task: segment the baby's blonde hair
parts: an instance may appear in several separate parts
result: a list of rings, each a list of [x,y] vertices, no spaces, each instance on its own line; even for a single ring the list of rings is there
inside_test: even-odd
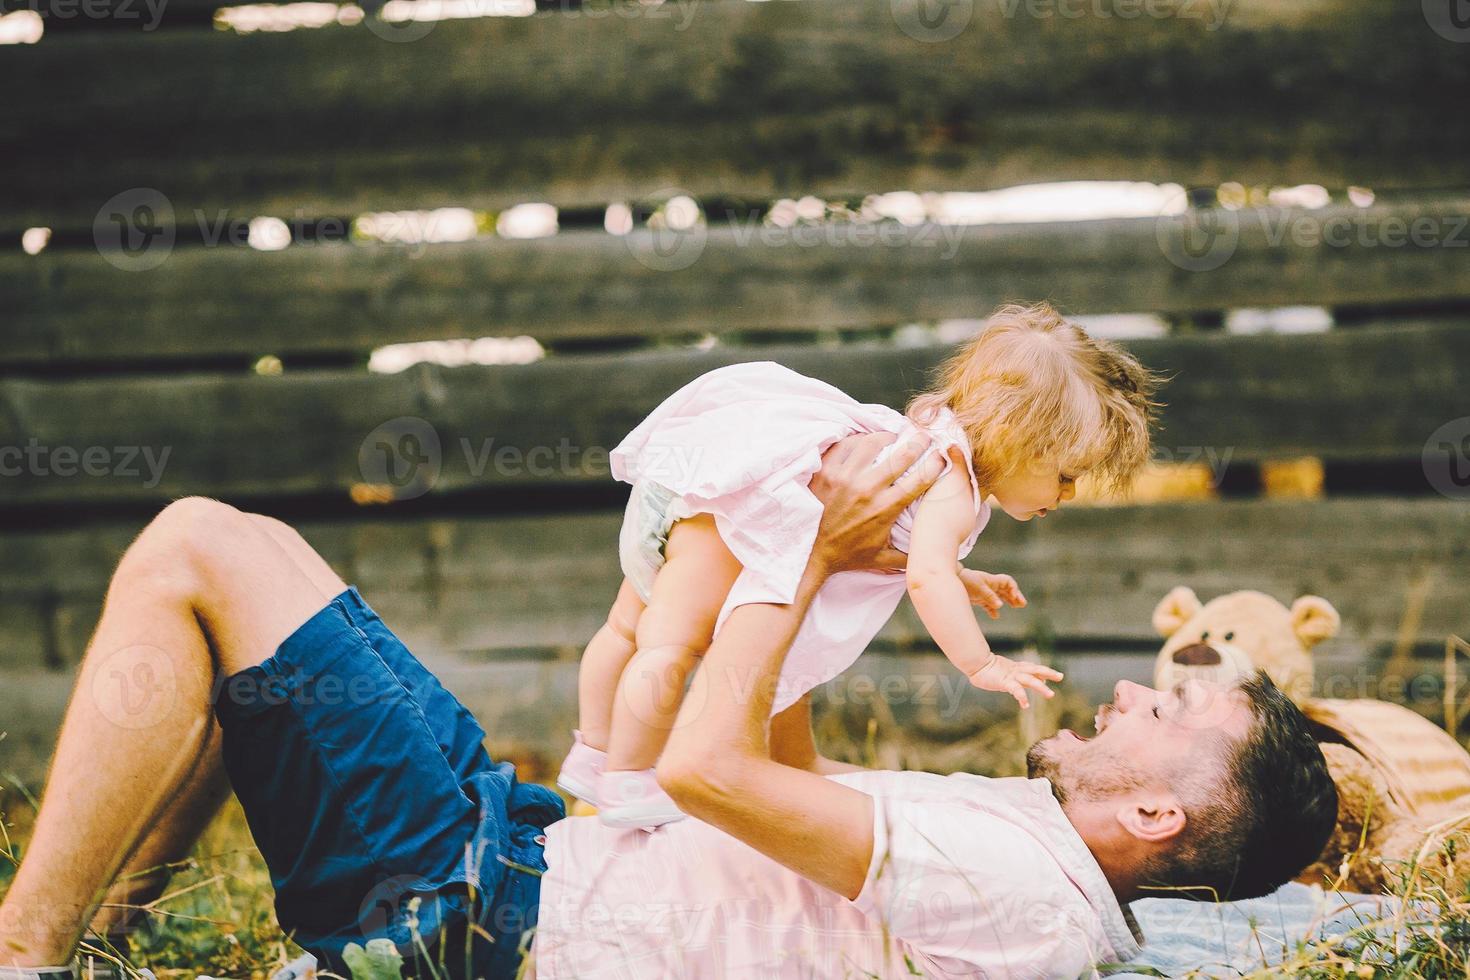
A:
[[[906,414],[919,425],[929,425],[944,406],[953,411],[971,440],[977,477],[983,487],[1020,470],[1034,459],[1053,461],[1068,475],[1090,474],[1109,489],[1122,490],[1150,457],[1150,431],[1159,404],[1151,399],[1160,382],[1132,356],[1116,345],[1090,337],[1081,327],[1065,319],[1049,303],[1003,305],[991,315],[984,330],[940,366],[935,386],[911,400]]]

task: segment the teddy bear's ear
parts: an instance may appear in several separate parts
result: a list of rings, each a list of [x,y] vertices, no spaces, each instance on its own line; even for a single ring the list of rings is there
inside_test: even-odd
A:
[[[1296,599],[1291,608],[1292,628],[1304,646],[1308,648],[1335,635],[1340,625],[1340,616],[1332,605],[1325,599],[1310,594]]]
[[[1202,604],[1193,590],[1186,586],[1176,586],[1157,604],[1152,617],[1152,624],[1158,633],[1166,638],[1172,635],[1202,608]]]

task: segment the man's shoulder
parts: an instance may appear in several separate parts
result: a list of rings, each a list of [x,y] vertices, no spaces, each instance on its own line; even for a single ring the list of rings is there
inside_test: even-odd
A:
[[[969,873],[984,872],[994,880],[1004,879],[1003,868],[1015,871],[1015,883],[1028,882],[1039,887],[1057,887],[1069,876],[1081,842],[1045,780],[1016,777],[992,778],[960,772],[944,776],[918,772],[867,772],[844,775],[843,782],[872,796],[875,802],[875,845],[896,860],[948,864]]]
[[[1045,780],[891,772],[848,783],[875,795],[874,851],[869,876],[853,904],[908,944],[925,966],[942,974],[1076,974],[1096,958],[1107,958],[1107,927],[1080,880],[1086,878],[1086,866],[1067,835],[1075,835]]]

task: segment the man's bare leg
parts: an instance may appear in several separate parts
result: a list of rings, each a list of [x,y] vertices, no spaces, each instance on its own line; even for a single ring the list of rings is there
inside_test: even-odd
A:
[[[162,896],[169,884],[174,865],[188,857],[199,837],[231,791],[220,756],[221,730],[212,719],[205,744],[191,778],[153,824],[101,899],[101,904],[90,925],[89,932],[99,937],[113,938],[132,929],[145,916],[142,907]]]
[[[221,771],[209,697],[213,680],[260,663],[345,585],[305,543],[283,526],[207,499],[191,498],[167,506],[128,549],[114,575],[100,621],[84,659],[60,735],[31,843],[0,908],[0,965],[25,966],[65,964],[119,869],[174,859],[187,852],[215,808],[209,803]]]
[[[188,857],[199,837],[231,792],[221,756],[221,729],[211,717],[204,746],[194,770],[194,775],[151,827],[104,896],[89,928],[91,933],[103,937],[128,930],[141,917],[140,907],[163,895],[170,881],[172,866]],[[262,515],[246,514],[250,521],[270,535],[295,566],[308,576],[319,591],[336,595],[346,586],[319,554],[290,525]]]

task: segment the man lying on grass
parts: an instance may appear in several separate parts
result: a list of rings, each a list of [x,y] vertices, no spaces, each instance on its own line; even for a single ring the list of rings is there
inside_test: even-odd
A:
[[[907,446],[874,467],[887,434],[839,442],[811,486],[826,509],[796,602],[740,606],[708,651],[659,766],[659,780],[692,818],[651,832],[610,830],[592,818],[564,819],[560,798],[486,757],[481,727],[297,534],[282,523],[199,498],[169,505],[130,546],[116,571],[63,726],[32,840],[0,912],[0,978],[68,976],[84,931],[117,928],[120,914],[104,905],[115,881],[184,857],[230,788],[237,794],[271,873],[281,927],[338,972],[344,946],[383,935],[400,944],[416,974],[513,978],[527,950],[539,978],[1077,976],[1096,963],[1131,959],[1141,939],[1123,905],[1153,889],[1189,889],[1191,897],[1249,897],[1272,891],[1316,857],[1336,817],[1335,791],[1302,716],[1263,676],[1235,688],[1155,690],[1120,682],[1091,742],[1065,731],[1030,749],[1031,780],[866,771],[829,762],[814,751],[805,703],[767,722],[775,680],[808,600],[830,574],[891,565],[889,525],[937,476],[937,462],[895,483],[923,449]],[[130,710],[117,673],[152,680],[147,717]]]

